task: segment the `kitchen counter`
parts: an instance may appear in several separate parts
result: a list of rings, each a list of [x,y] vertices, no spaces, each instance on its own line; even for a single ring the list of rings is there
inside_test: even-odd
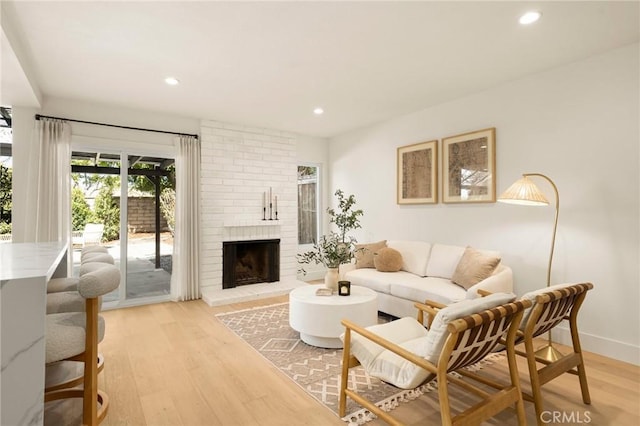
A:
[[[44,407],[46,284],[51,277],[63,277],[68,275],[67,242],[52,242],[50,243],[8,243],[0,244],[0,360],[1,364],[0,381],[0,425],[41,425],[43,421]]]

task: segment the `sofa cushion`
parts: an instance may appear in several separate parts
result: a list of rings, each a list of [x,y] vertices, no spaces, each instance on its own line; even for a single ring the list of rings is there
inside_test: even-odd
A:
[[[453,283],[459,285],[467,290],[479,282],[489,277],[494,271],[501,261],[500,257],[485,255],[479,251],[471,247],[467,247],[454,272],[451,279]]]
[[[351,354],[356,357],[370,375],[404,389],[411,389],[416,387],[427,379],[429,373],[371,341],[352,331],[351,336]],[[385,339],[393,342],[419,356],[426,354],[427,330],[413,318],[407,317],[383,324],[367,327],[368,330]],[[344,340],[344,334],[340,337]]]
[[[390,294],[391,287],[398,285],[404,285],[409,282],[417,284],[423,282],[423,278],[419,277],[414,274],[409,273],[405,271],[400,271],[393,273],[382,273],[370,268],[364,268],[362,269],[356,269],[349,271],[344,274],[344,279],[351,281],[352,285],[367,287],[379,293]],[[454,287],[460,288],[458,285]]]
[[[427,264],[428,263],[431,250],[431,244],[426,242],[416,241],[409,241],[391,240],[387,242],[387,246],[400,252],[403,260],[402,270],[421,276],[426,276]]]
[[[379,293],[388,294],[390,287],[390,282],[387,280],[380,279],[381,275],[391,276],[396,274],[382,274],[371,268],[363,268],[361,269],[355,269],[345,273],[343,279],[350,281],[353,286],[360,286],[369,288]]]
[[[377,251],[374,257],[374,264],[377,271],[382,272],[397,272],[401,270],[403,263],[402,257],[400,253],[396,250],[392,248],[386,247]]]
[[[386,247],[386,239],[378,242],[365,244],[356,244],[355,246],[356,250],[355,255],[356,262],[355,263],[357,269],[364,268],[374,268],[374,254],[379,250]]]
[[[464,300],[453,304],[439,310],[433,321],[426,338],[428,351],[423,355],[426,359],[435,364],[438,360],[443,348],[448,334],[447,327],[450,322],[468,315],[498,306],[515,300],[515,295],[504,293],[495,293],[485,297],[468,300]]]
[[[456,268],[464,252],[465,247],[439,244],[434,244],[431,250],[431,254],[426,269],[426,275],[430,277],[437,277],[451,279]]]
[[[413,301],[422,302],[429,300],[448,305],[466,299],[466,290],[446,279],[434,277],[428,277],[416,278],[416,279],[410,280],[406,280],[396,285],[391,285],[389,289],[391,295],[397,297]]]

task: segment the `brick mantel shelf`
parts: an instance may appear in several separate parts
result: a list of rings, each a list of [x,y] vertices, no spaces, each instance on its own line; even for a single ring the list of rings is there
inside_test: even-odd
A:
[[[271,226],[280,226],[282,221],[280,220],[243,220],[239,221],[235,220],[236,221],[224,221],[223,226],[227,228],[240,227],[250,227]]]

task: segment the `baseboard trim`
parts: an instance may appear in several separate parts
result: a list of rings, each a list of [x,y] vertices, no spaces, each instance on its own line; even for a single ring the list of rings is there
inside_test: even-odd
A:
[[[627,343],[609,339],[594,335],[580,332],[579,334],[582,350],[594,353],[621,361],[629,363],[637,366],[640,365],[640,347],[632,345]],[[564,345],[571,346],[571,337],[569,328],[559,326],[553,329],[552,336],[553,341]]]

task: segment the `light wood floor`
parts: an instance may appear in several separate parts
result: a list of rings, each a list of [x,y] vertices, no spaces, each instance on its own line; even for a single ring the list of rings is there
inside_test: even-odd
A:
[[[110,410],[102,425],[172,425],[346,425],[341,420],[306,393],[214,318],[216,313],[287,301],[287,295],[258,301],[211,308],[202,301],[158,304],[103,312],[107,327],[106,336],[99,348],[106,358],[105,370],[100,374],[100,385],[108,394],[111,400]],[[568,374],[545,386],[544,393],[551,409],[573,414],[573,423],[565,420],[563,424],[590,423],[596,425],[640,425],[640,367],[587,353],[586,366],[593,404],[588,406],[582,404],[577,377]],[[394,411],[406,424],[440,424],[435,395],[432,401],[405,404]],[[535,420],[532,403],[525,402],[531,425]],[[520,370],[524,388],[528,386],[523,363]],[[502,424],[516,424],[514,414],[509,419]],[[382,424],[378,419],[369,425]]]

